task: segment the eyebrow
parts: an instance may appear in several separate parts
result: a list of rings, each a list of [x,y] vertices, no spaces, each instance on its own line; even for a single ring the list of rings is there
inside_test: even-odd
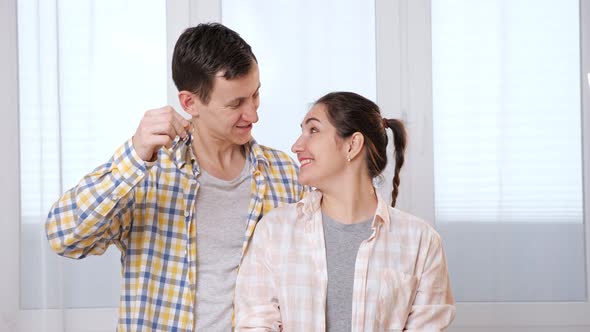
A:
[[[304,123],[305,125],[307,124],[311,121],[316,121],[321,123],[322,122],[318,119],[314,117],[311,117],[307,119],[306,118],[305,122],[300,125],[300,127],[303,127]]]
[[[241,101],[247,98],[245,97],[240,97],[236,98],[232,100],[225,104],[227,105],[231,105],[238,101]],[[255,89],[255,93],[259,91],[261,87],[261,83],[260,82],[256,90]]]

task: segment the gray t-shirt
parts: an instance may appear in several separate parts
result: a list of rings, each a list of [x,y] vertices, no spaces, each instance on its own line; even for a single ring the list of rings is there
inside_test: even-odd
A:
[[[357,224],[343,224],[322,213],[326,253],[328,277],[327,288],[326,319],[326,331],[338,332],[347,331],[351,331],[352,307],[352,296],[354,280],[354,271],[357,253],[361,243],[370,237],[372,230],[372,218]]]
[[[202,171],[199,179],[200,185],[197,195],[195,220],[197,233],[197,273],[195,315],[195,331],[231,331],[234,290],[247,221],[247,216],[251,193],[251,183],[250,164],[246,161],[244,168],[238,177],[230,181],[221,180]]]

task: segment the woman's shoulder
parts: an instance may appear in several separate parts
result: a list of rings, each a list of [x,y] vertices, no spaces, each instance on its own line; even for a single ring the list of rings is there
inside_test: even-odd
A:
[[[265,224],[265,227],[272,227],[283,226],[295,223],[298,218],[298,203],[291,203],[282,205],[278,207],[272,209],[267,213],[263,216],[259,223]]]
[[[265,223],[267,227],[294,227],[311,221],[314,215],[319,210],[319,202],[322,194],[316,191],[312,191],[296,203],[285,204],[279,207],[274,208],[266,214],[264,216],[261,221]]]
[[[403,231],[411,235],[423,237],[430,239],[440,240],[440,235],[433,226],[432,223],[425,220],[419,217],[399,209],[390,207],[389,210],[390,225],[392,230]]]
[[[286,218],[292,218],[294,214],[295,215],[296,215],[298,202],[294,203],[292,203],[284,204],[278,207],[276,207],[270,210],[263,218],[264,219],[269,219],[273,221],[278,220],[280,220]]]

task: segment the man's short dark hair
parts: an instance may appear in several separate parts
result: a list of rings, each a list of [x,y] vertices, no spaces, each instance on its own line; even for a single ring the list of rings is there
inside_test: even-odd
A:
[[[234,31],[219,23],[207,23],[186,29],[181,35],[177,41],[174,49],[172,61],[172,76],[176,86],[179,91],[187,90],[198,95],[202,103],[208,104],[213,86],[215,75],[222,71],[224,79],[231,79],[245,76],[250,70],[253,63],[257,61],[249,45]]]

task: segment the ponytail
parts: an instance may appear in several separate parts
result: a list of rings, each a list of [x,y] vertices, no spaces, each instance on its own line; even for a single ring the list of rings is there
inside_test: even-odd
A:
[[[386,130],[387,127],[392,130],[393,134],[395,150],[394,152],[395,160],[395,171],[393,179],[392,202],[391,206],[395,207],[397,197],[399,192],[400,178],[399,174],[402,167],[405,159],[404,155],[407,142],[407,136],[406,132],[405,127],[401,121],[396,119],[387,119],[383,118],[383,123]]]

